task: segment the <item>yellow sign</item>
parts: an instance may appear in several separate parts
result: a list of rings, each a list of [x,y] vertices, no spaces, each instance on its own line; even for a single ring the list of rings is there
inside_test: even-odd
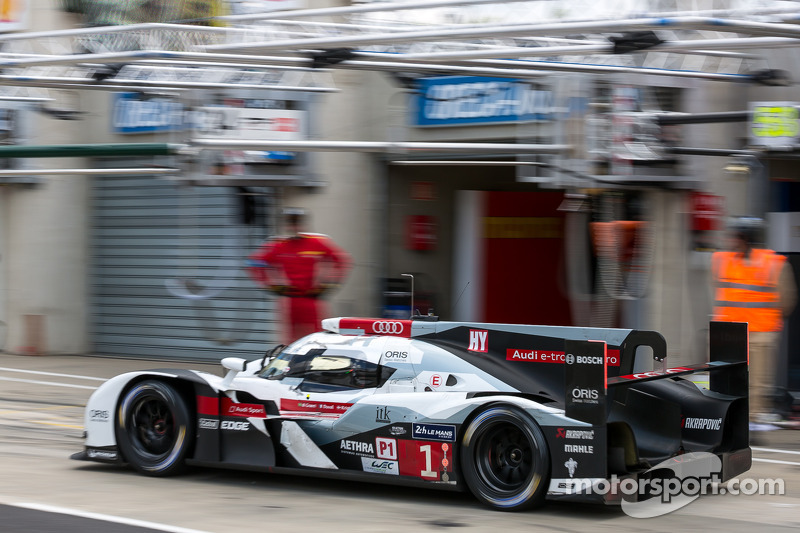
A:
[[[759,138],[796,138],[800,132],[800,124],[798,121],[799,116],[798,109],[793,106],[781,105],[754,105],[752,111],[751,132],[754,137]]]

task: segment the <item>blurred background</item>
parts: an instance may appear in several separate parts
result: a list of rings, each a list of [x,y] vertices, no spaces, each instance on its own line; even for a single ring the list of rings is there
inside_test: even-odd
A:
[[[282,233],[280,209],[299,206],[310,215],[309,230],[328,234],[352,256],[354,267],[345,284],[328,298],[332,315],[407,317],[414,310],[452,320],[652,329],[666,336],[671,366],[704,361],[711,308],[710,254],[723,245],[726,217],[748,215],[766,219],[766,245],[787,256],[800,273],[800,94],[791,76],[798,71],[798,3],[791,1],[509,1],[355,2],[314,0],[210,1],[12,0],[0,6],[0,314],[3,351],[33,354],[82,354],[215,361],[230,355],[258,358],[277,339],[278,305],[246,275],[246,259],[266,238]],[[800,391],[800,311],[794,310],[783,340],[781,375],[783,391]]]

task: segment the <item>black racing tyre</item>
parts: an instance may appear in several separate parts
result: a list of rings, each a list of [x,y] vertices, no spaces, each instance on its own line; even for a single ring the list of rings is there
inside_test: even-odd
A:
[[[538,425],[519,408],[499,405],[484,410],[469,423],[463,435],[461,447],[461,464],[463,476],[471,492],[483,503],[498,510],[517,511],[540,506],[543,502],[548,489],[550,466],[549,452],[544,435]]]
[[[161,381],[149,380],[138,383],[125,392],[119,405],[115,431],[118,445],[124,459],[137,470],[148,475],[163,476],[179,473],[183,468],[186,455],[194,437],[194,425],[191,421],[189,411],[184,400],[173,387]]]

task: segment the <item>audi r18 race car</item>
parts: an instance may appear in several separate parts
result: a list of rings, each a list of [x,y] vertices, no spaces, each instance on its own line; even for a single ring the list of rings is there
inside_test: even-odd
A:
[[[639,330],[455,322],[417,320],[341,318],[323,319],[323,331],[269,351],[263,358],[249,362],[239,358],[223,358],[224,376],[185,370],[132,371],[108,380],[94,392],[85,407],[86,447],[72,458],[126,464],[147,475],[165,476],[194,465],[307,474],[470,491],[482,502],[501,511],[535,507],[548,498],[611,502],[619,497],[591,490],[593,484],[650,475],[653,464],[691,452],[706,452],[720,458],[722,481],[748,470],[752,462],[748,436],[747,324],[711,323],[709,363],[635,372],[651,359],[663,363],[667,346],[661,334]],[[702,388],[684,377],[697,372],[709,372],[709,388]]]

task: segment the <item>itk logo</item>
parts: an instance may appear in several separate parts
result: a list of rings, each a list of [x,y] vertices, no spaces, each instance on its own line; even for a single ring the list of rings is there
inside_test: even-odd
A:
[[[388,407],[382,406],[376,406],[376,422],[390,423],[391,421],[389,415],[390,411]]]
[[[469,345],[468,350],[475,352],[488,352],[488,330],[474,330],[470,329]]]

